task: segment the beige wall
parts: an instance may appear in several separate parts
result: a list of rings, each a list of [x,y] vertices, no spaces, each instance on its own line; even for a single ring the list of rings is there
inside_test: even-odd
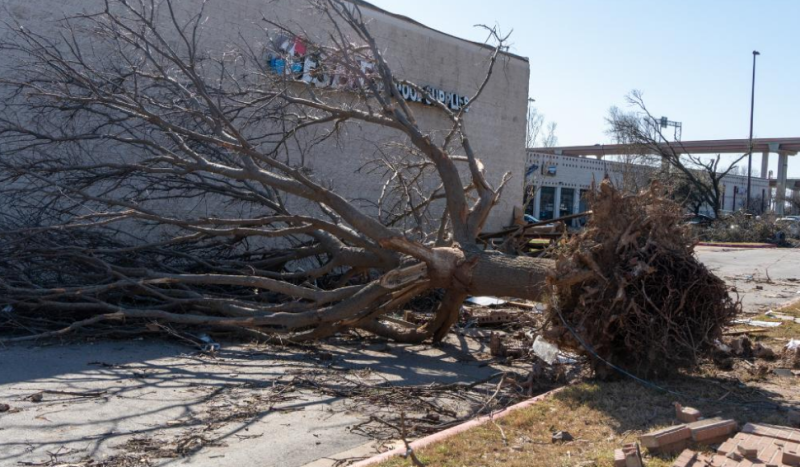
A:
[[[529,66],[527,60],[507,55],[499,62],[492,80],[480,99],[474,103],[465,120],[475,149],[486,167],[489,181],[496,186],[505,172],[512,172],[514,177],[504,190],[504,195],[489,220],[487,230],[494,230],[510,223],[513,206],[522,204],[524,162],[525,117],[528,92]],[[364,6],[362,11],[369,19],[370,29],[385,52],[385,56],[398,77],[471,97],[483,79],[491,49],[437,32],[420,25]],[[243,36],[253,48],[264,47],[266,40],[264,16],[303,31],[311,38],[317,38],[326,33],[325,21],[310,10],[305,2],[294,0],[211,0],[206,8],[207,20],[203,30],[204,44],[209,51],[222,51]],[[377,174],[369,175],[355,172],[365,163],[374,158],[375,147],[391,141],[402,141],[396,133],[366,125],[351,125],[337,144],[327,144],[317,148],[306,160],[316,177],[331,185],[337,192],[349,198],[377,199],[382,181]],[[97,11],[102,2],[95,0],[0,0],[0,11],[10,13],[11,18],[48,35],[58,30],[53,21],[71,13]],[[448,130],[447,121],[432,108],[421,104],[411,104],[423,126],[436,135]],[[180,0],[180,6],[191,10],[200,3],[195,0]]]

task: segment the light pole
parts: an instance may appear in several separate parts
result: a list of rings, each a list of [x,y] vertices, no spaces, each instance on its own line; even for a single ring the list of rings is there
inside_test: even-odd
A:
[[[747,184],[745,209],[748,213],[750,210],[751,182],[752,163],[753,135],[754,96],[755,79],[756,67],[756,57],[761,54],[755,50],[752,52],[753,56],[753,60],[751,92],[751,102],[750,123],[748,161]]]

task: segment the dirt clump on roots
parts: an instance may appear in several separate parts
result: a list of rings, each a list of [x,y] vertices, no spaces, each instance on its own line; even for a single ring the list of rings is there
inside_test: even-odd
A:
[[[609,377],[617,373],[601,359],[642,377],[665,377],[678,369],[694,366],[702,356],[710,354],[715,342],[741,309],[739,301],[730,297],[726,284],[703,265],[694,254],[694,241],[682,222],[683,213],[680,206],[663,195],[663,189],[656,185],[638,194],[625,194],[614,188],[610,181],[606,180],[588,195],[593,214],[584,231],[561,244],[556,251],[556,269],[548,279],[553,291],[548,318],[553,327],[547,333],[562,345],[590,358],[596,376]]]

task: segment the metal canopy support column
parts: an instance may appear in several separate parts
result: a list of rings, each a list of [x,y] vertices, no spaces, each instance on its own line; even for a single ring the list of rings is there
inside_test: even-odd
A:
[[[533,212],[532,214],[535,218],[540,219],[541,196],[542,192],[542,187],[541,183],[538,183],[535,188],[534,203]]]
[[[761,164],[761,178],[765,179],[769,179],[768,174],[769,158],[770,152],[768,151],[764,151],[762,155]]]
[[[556,186],[555,189],[554,200],[553,219],[561,217],[560,210],[561,202],[561,186]]]
[[[776,198],[776,204],[775,211],[778,216],[782,216],[785,215],[786,194],[786,189],[788,165],[788,159],[789,153],[786,151],[778,151],[778,166]]]
[[[572,214],[576,214],[581,212],[580,209],[580,203],[581,199],[580,192],[582,191],[577,186],[574,190],[573,201],[573,205]],[[569,222],[574,225],[580,225],[575,223],[579,220],[575,219]]]

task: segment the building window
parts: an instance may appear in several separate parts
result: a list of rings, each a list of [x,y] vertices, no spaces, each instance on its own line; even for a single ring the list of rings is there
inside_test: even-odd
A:
[[[541,190],[540,206],[539,219],[542,220],[554,219],[555,187],[542,187]]]
[[[575,198],[575,188],[562,188],[561,192],[559,217],[569,216],[569,215],[573,214],[573,210]]]

